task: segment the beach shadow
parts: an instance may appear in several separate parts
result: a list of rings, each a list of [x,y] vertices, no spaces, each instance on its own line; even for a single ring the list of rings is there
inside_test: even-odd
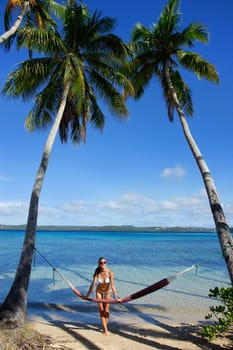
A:
[[[97,332],[98,331],[99,333],[99,328],[94,326],[76,322],[67,324],[62,322],[54,322],[54,325],[60,328],[75,339],[84,345],[87,349],[92,350],[102,350],[102,348],[98,346],[92,341],[86,337],[85,337],[79,333],[78,334],[78,330],[82,329],[95,331]]]
[[[157,337],[161,337],[162,333],[144,330],[137,329],[133,327],[123,325],[121,330],[119,324],[116,328],[113,326],[110,327],[110,334],[114,334],[123,338],[129,340],[136,342],[140,344],[148,346],[154,349],[169,350],[180,350],[180,348],[174,346],[164,345],[155,340]],[[59,321],[49,321],[49,323],[59,328],[64,331],[71,336],[77,341],[79,342],[90,350],[103,350],[102,346],[100,347],[92,341],[79,333],[79,330],[88,330],[95,331],[99,333],[100,331],[99,327],[93,325],[89,325],[82,323],[75,322],[67,324]],[[147,336],[154,337],[154,339],[146,339]]]
[[[166,344],[162,344],[157,340],[156,339],[158,338],[165,337],[163,332],[160,332],[156,330],[150,330],[141,328],[142,329],[132,327],[130,326],[126,326],[124,325],[121,330],[119,326],[118,325],[117,329],[111,328],[111,333],[113,333],[132,341],[143,344],[144,345],[150,346],[151,348],[164,350],[181,350],[178,347]],[[167,339],[167,334],[166,337]]]
[[[233,348],[230,345],[227,347],[209,342],[198,335],[198,326],[183,325],[179,326],[171,326],[161,322],[156,322],[156,329],[149,328],[151,329],[139,328],[129,325],[130,326],[118,324],[118,325],[110,325],[110,334],[114,334],[127,340],[131,341],[159,350],[179,350],[184,349],[185,343],[187,341],[187,350],[188,350],[188,342],[196,345],[203,350],[229,350]],[[66,323],[58,321],[50,321],[54,326],[58,327],[74,339],[79,342],[90,350],[103,350],[103,347],[98,345],[87,337],[79,333],[79,330],[83,330],[94,331],[99,333],[100,329],[95,325],[90,325],[83,323],[76,322]],[[180,346],[167,344],[167,340],[172,341],[181,341],[184,343]],[[161,339],[166,339],[165,344],[162,343]]]
[[[103,350],[87,337],[82,336],[78,331],[79,330],[85,329],[86,330],[96,331],[100,332],[98,328],[93,326],[93,325],[88,326],[87,324],[75,322],[76,323],[67,323],[60,321],[47,320],[49,321],[47,322],[35,321],[39,323],[56,327],[60,329],[73,338],[74,340],[79,342],[87,348],[87,349],[92,350]],[[65,350],[66,349],[70,349],[68,343],[70,342],[66,340],[66,342],[67,346],[63,345]],[[59,344],[63,341],[59,340],[58,342]],[[54,338],[55,340],[56,342],[56,338]],[[69,341],[72,342],[74,341]]]
[[[222,345],[211,343],[207,340],[203,339],[198,333],[198,326],[183,325],[179,326],[172,326],[159,322],[155,324],[162,329],[161,331],[159,331],[157,327],[155,330],[151,329],[143,329],[143,325],[141,329],[136,329],[129,326],[124,325],[123,329],[118,329],[121,327],[117,327],[117,329],[111,329],[111,332],[119,335],[128,339],[132,341],[136,341],[152,347],[152,348],[164,350],[179,350],[184,349],[185,341],[190,342],[198,346],[203,350],[227,350],[233,349],[231,345],[223,347]],[[166,344],[163,344],[157,340],[155,340],[159,338],[163,338],[167,340],[174,341],[184,341],[183,345],[179,346],[179,347]],[[163,330],[168,331],[165,334]],[[188,343],[187,344],[187,350],[188,350]]]
[[[200,324],[194,325],[185,324],[177,325],[169,325],[170,320],[169,315],[161,321],[161,315],[158,315],[159,307],[154,307],[154,315],[142,311],[139,305],[125,305],[123,311],[127,313],[134,313],[143,321],[129,324],[118,321],[110,322],[109,329],[109,340],[112,334],[128,341],[129,348],[133,348],[133,343],[141,344],[142,348],[145,346],[152,349],[165,350],[174,350],[189,349],[189,344],[193,343],[203,350],[229,350],[233,348],[230,345],[225,347],[215,343],[211,343],[201,337],[200,332]],[[40,309],[39,314],[43,317],[43,321],[35,321],[59,328],[64,332],[63,346],[68,348],[70,343],[78,342],[90,350],[103,350],[103,344],[99,344],[103,336],[100,329],[99,323],[98,312],[94,312],[93,317],[87,312],[88,320],[76,321],[79,316],[77,310],[73,310],[64,305],[43,305],[39,304]],[[75,312],[75,320],[73,319],[70,311]],[[92,331],[92,338],[89,332],[86,336],[84,331]],[[69,317],[69,321],[64,321],[66,318],[66,312]],[[72,339],[70,341],[66,339],[65,335]],[[160,320],[156,319],[156,311],[158,316]],[[96,335],[93,340],[93,331]],[[35,308],[38,305],[30,305]],[[233,341],[233,334],[231,334],[231,338]],[[118,310],[122,313],[122,308]],[[57,343],[61,343],[60,338]],[[54,311],[56,314],[54,320]],[[117,308],[115,311],[118,312]]]
[[[141,311],[140,306],[138,305],[125,305],[129,312],[134,312],[139,317],[143,320],[144,324],[149,323],[153,325],[161,328],[168,332],[165,336],[166,338],[171,340],[192,342],[198,346],[203,350],[228,350],[226,349],[232,350],[232,346],[224,347],[224,348],[220,345],[212,343],[202,337],[200,333],[201,321],[199,324],[195,325],[182,324],[178,326],[172,326],[166,323],[164,323],[156,319],[156,311],[158,312],[160,308],[154,305],[155,312],[155,316]],[[156,349],[162,349],[166,350],[175,349],[182,349],[166,345],[159,344],[153,340],[144,339],[144,337],[151,337],[153,338],[164,337],[164,331],[158,332],[158,330],[148,329],[144,329],[142,324],[142,329],[136,329],[129,326],[124,326],[122,331],[118,325],[116,330],[110,330],[112,332],[127,338],[131,340],[142,342],[142,339],[139,337],[143,337],[143,343],[149,346],[155,346]],[[229,339],[233,340],[233,334],[232,332],[228,335]],[[168,321],[171,320],[169,317],[162,316],[162,317]],[[162,308],[162,311],[166,311],[166,308]],[[134,333],[137,334],[132,334],[132,329]],[[160,320],[161,319],[161,315],[159,315]]]
[[[192,342],[193,344],[197,345],[203,350],[232,350],[232,345],[227,346],[223,346],[219,344],[213,343],[204,338],[200,335],[200,325],[190,325],[184,324],[177,326],[172,326],[158,321],[157,324],[160,327],[168,331],[169,336],[176,340],[180,340]],[[233,334],[229,334],[229,339],[233,339],[232,336]]]

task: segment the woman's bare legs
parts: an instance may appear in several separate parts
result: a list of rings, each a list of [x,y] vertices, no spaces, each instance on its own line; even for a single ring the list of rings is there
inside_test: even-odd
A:
[[[110,312],[109,314],[109,307],[110,305],[109,304],[105,304],[104,307],[104,312],[105,318],[106,326],[108,326],[109,316]]]
[[[99,307],[100,317],[101,321],[104,334],[105,335],[107,335],[108,331],[106,321],[105,312],[103,304],[99,303],[98,305]]]
[[[109,314],[110,304],[106,304],[100,303],[98,305],[99,307],[100,317],[102,325],[104,335],[107,335],[108,333],[108,327],[107,329],[109,318]],[[102,297],[101,293],[97,292],[96,295],[97,298],[99,299],[103,298]],[[110,293],[106,293],[106,298],[110,298],[111,296],[111,294]]]
[[[105,303],[104,305],[103,303],[104,308],[104,312],[105,318],[106,328],[108,325],[108,324],[110,313],[110,304]],[[111,292],[107,293],[105,295],[106,300],[107,299],[111,299]]]

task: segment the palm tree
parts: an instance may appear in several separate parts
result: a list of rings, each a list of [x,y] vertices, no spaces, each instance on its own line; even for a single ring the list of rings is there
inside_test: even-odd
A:
[[[169,120],[173,121],[175,111],[177,112],[186,139],[197,164],[203,180],[207,194],[221,248],[227,267],[232,285],[233,283],[233,239],[222,208],[213,178],[207,165],[190,131],[185,115],[192,115],[193,109],[190,89],[183,80],[179,70],[179,66],[194,73],[200,78],[205,78],[212,82],[218,83],[219,79],[215,67],[198,54],[189,50],[197,41],[207,43],[208,41],[208,35],[206,29],[200,23],[192,23],[181,31],[180,27],[182,20],[181,13],[179,12],[180,0],[169,0],[167,5],[164,8],[158,20],[158,24],[153,24],[150,29],[139,23],[135,25],[132,31],[132,43],[134,55],[130,63],[131,74],[134,87],[136,91],[136,98],[140,98],[143,94],[145,88],[154,76],[158,78],[166,101]]]
[[[5,42],[11,37],[15,34],[18,28],[22,22],[25,15],[29,8],[29,1],[24,1],[22,5],[20,0],[14,0],[16,1],[11,1],[11,5],[9,1],[7,8],[6,13],[8,13],[8,8],[12,8],[14,6],[19,6],[21,9],[20,13],[17,18],[16,20],[10,29],[6,29],[6,32],[1,35],[0,38],[0,44],[4,43]]]
[[[125,119],[129,113],[120,89],[130,87],[125,77],[120,71],[128,54],[128,48],[121,39],[110,32],[114,26],[114,19],[107,17],[103,17],[96,11],[92,16],[85,6],[79,6],[75,3],[67,7],[62,34],[51,30],[40,30],[33,28],[23,28],[19,34],[18,39],[20,43],[20,35],[24,36],[24,45],[31,50],[37,49],[39,53],[47,55],[22,62],[17,70],[10,74],[3,89],[3,93],[17,98],[21,96],[25,100],[31,98],[37,92],[35,103],[26,120],[27,127],[32,130],[38,127],[46,127],[54,119],[43,153],[42,159],[37,173],[31,196],[26,232],[21,255],[14,282],[4,302],[0,308],[0,325],[19,327],[24,323],[26,315],[27,297],[27,292],[29,284],[34,246],[35,246],[39,199],[45,173],[47,169],[52,147],[59,129],[62,142],[66,142],[69,135],[74,143],[86,141],[86,124],[90,123],[95,127],[103,129],[105,117],[99,105],[99,100],[103,100],[108,104],[109,110],[117,116]]]
[[[6,31],[0,37],[0,44],[5,43],[8,49],[18,29],[26,17],[27,25],[35,25],[41,28],[50,26],[52,27],[56,25],[50,14],[51,11],[59,16],[64,8],[65,7],[61,5],[52,0],[46,0],[48,1],[40,0],[8,0],[4,16],[4,22]],[[16,20],[10,28],[10,25],[13,11],[20,11]]]

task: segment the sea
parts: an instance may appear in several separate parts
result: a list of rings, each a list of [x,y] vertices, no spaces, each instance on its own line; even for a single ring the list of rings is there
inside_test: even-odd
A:
[[[165,287],[157,291],[126,304],[111,305],[111,308],[117,312],[124,313],[132,311],[137,314],[142,312],[163,317],[173,314],[177,316],[186,314],[196,320],[204,317],[208,312],[210,306],[214,304],[213,299],[208,296],[210,289],[217,287],[230,287],[230,281],[225,262],[222,256],[217,234],[213,232],[131,232],[49,231],[37,231],[36,246],[28,293],[28,305],[29,315],[42,312],[42,307],[47,307],[43,314],[58,310],[62,310],[61,318],[67,318],[75,312],[75,317],[93,317],[98,317],[96,304],[82,300],[73,293],[66,280],[79,289],[85,295],[91,282],[99,257],[105,257],[108,267],[114,272],[116,289],[120,299],[163,279],[174,275],[190,267],[193,268],[181,275]],[[0,304],[4,300],[13,282],[21,251],[24,237],[24,231],[0,230]]]

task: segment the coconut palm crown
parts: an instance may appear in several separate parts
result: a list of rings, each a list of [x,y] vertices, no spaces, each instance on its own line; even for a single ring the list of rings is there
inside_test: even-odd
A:
[[[86,7],[82,5],[78,6],[74,3],[68,7],[66,12],[63,35],[61,35],[56,31],[24,27],[19,30],[17,37],[18,47],[25,46],[29,49],[43,53],[43,57],[31,59],[22,63],[16,71],[9,75],[8,79],[3,89],[3,93],[16,97],[20,96],[25,100],[29,99],[39,90],[36,96],[34,106],[26,120],[26,125],[29,130],[36,128],[46,127],[52,120],[57,111],[65,85],[69,82],[70,86],[67,102],[60,127],[60,135],[62,142],[66,142],[70,133],[73,143],[85,141],[86,135],[86,126],[88,122],[101,129],[104,127],[104,115],[99,105],[100,100],[107,103],[111,112],[117,116],[127,117],[128,111],[121,93],[117,87],[121,86],[128,89],[130,85],[124,75],[120,73],[121,66],[128,54],[128,48],[118,37],[110,33],[114,25],[114,19],[107,17],[101,17],[101,14],[96,12],[91,16]]]
[[[169,92],[168,85],[165,77],[166,71],[168,71],[173,85],[181,105],[187,115],[193,115],[193,106],[191,96],[191,91],[182,78],[179,71],[180,66],[196,74],[198,78],[204,78],[214,82],[219,83],[219,77],[214,65],[208,62],[202,57],[198,53],[187,50],[195,46],[196,42],[208,43],[208,33],[206,28],[200,23],[192,23],[181,31],[179,31],[182,21],[182,16],[179,11],[180,1],[176,0],[171,0],[164,9],[159,18],[157,23],[153,23],[150,29],[139,23],[134,26],[131,36],[134,50],[135,56],[131,63],[131,67],[134,73],[134,84],[137,88],[137,98],[141,97],[144,92],[145,87],[149,84],[153,75],[160,79],[168,109],[169,120],[173,122],[174,114],[174,102]]]

